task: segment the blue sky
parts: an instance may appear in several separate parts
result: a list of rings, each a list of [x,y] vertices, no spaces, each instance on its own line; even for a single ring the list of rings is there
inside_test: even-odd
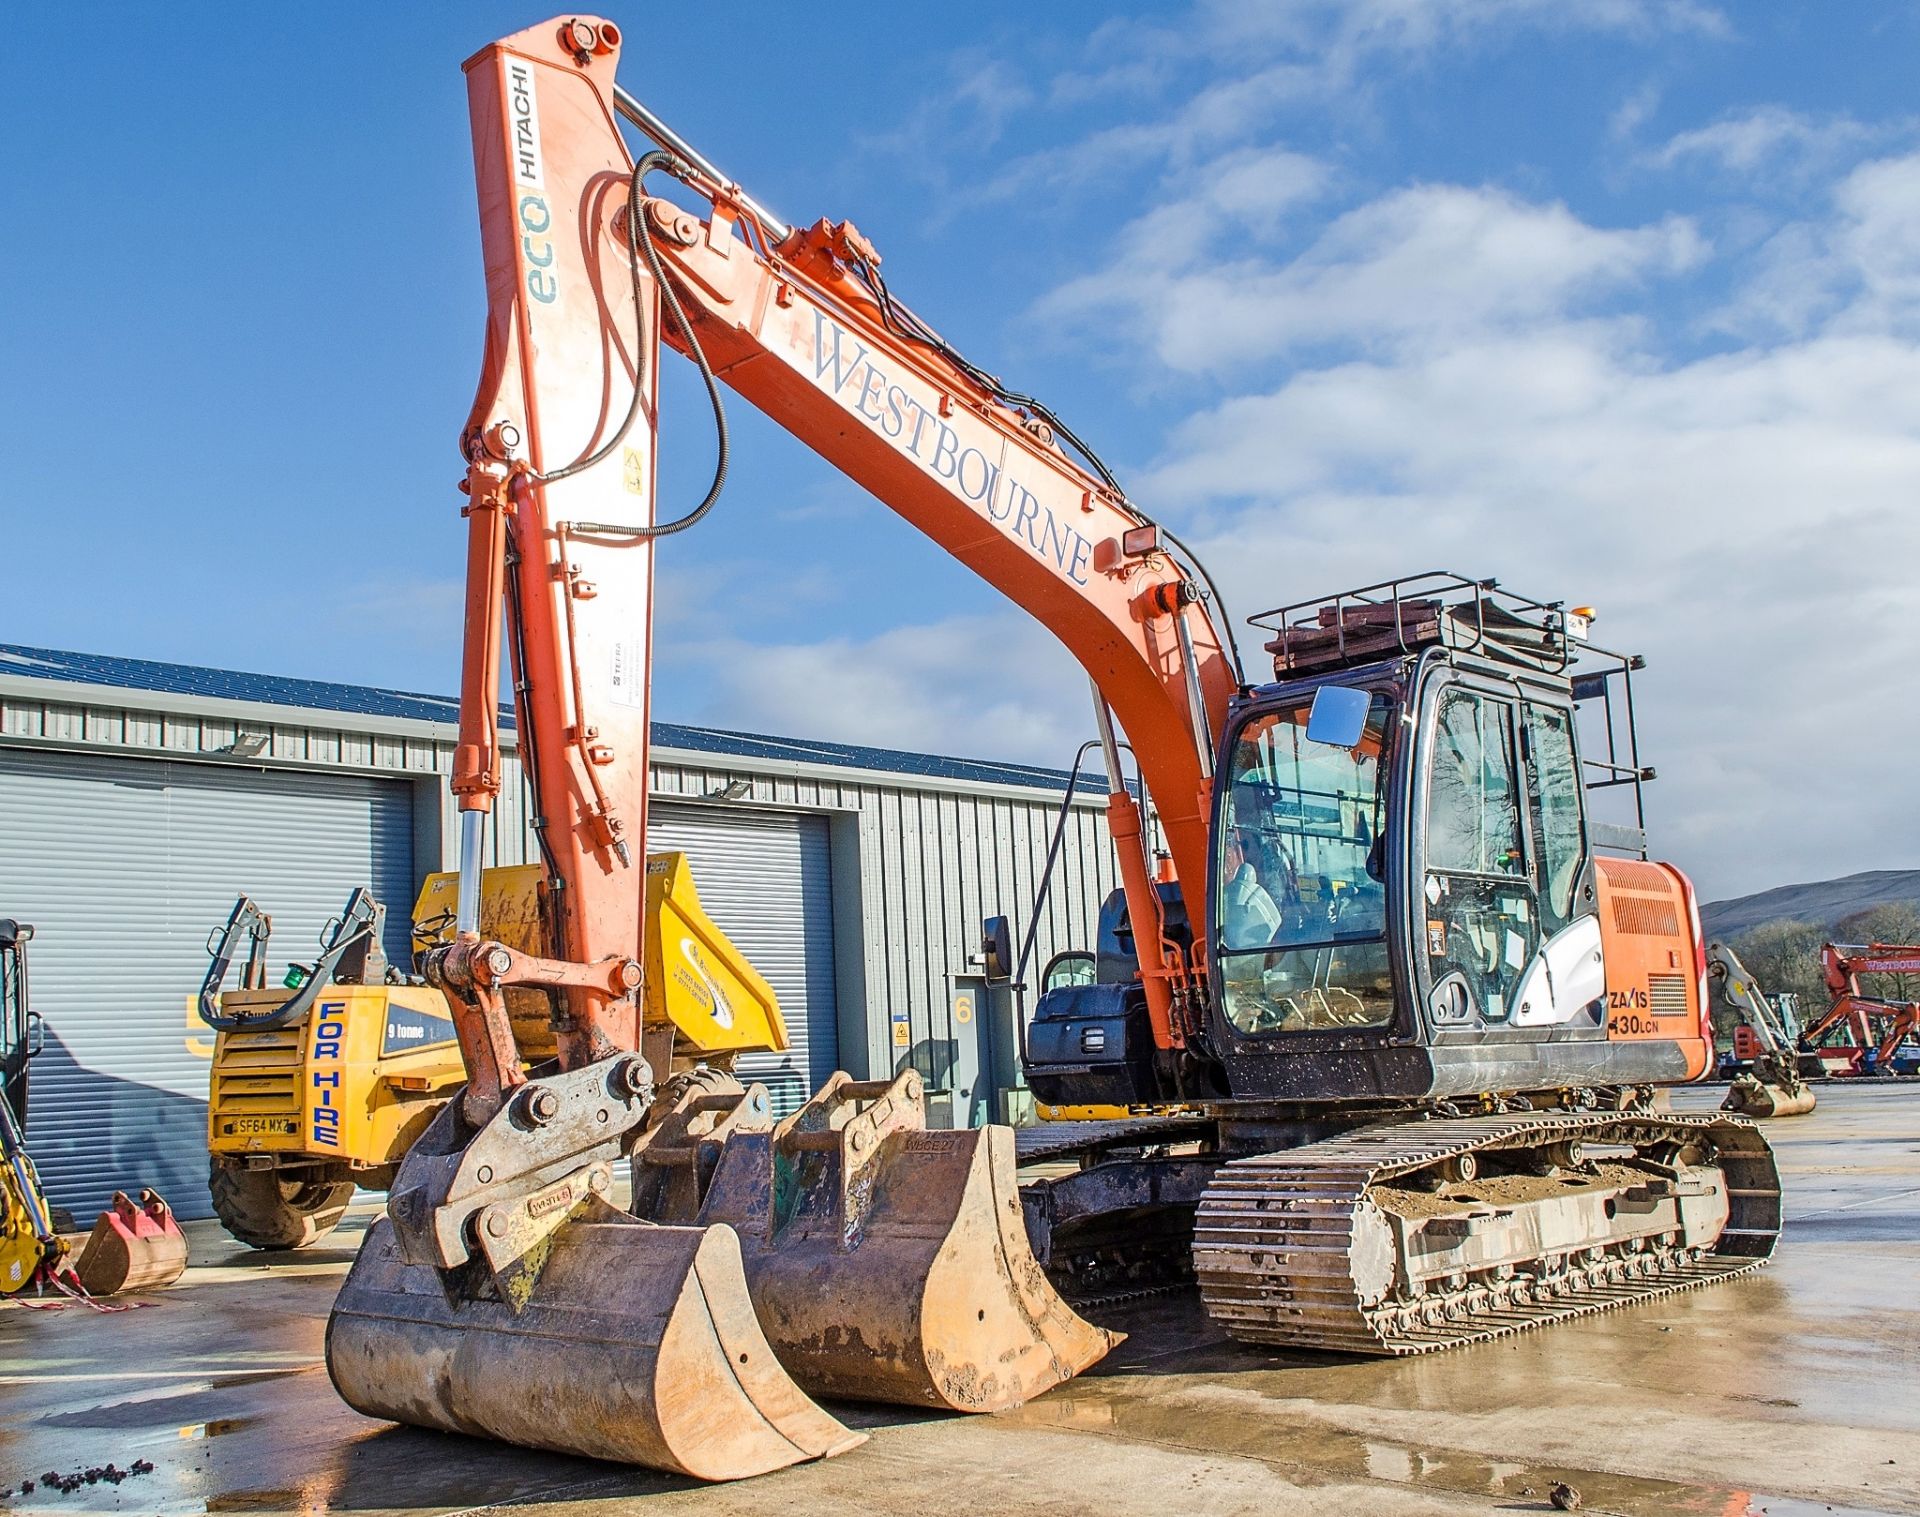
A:
[[[1861,868],[1910,866],[1920,834],[1906,771],[1920,719],[1908,713],[1920,552],[1920,130],[1911,85],[1920,11],[1895,3],[1720,5],[1643,0],[1226,0],[1192,5],[915,7],[824,27],[771,4],[623,10],[625,84],[789,221],[849,217],[881,247],[893,288],[979,362],[1047,400],[1106,455],[1136,498],[1203,550],[1240,614],[1395,571],[1446,564],[1603,607],[1602,636],[1649,652],[1644,698],[1661,844],[1716,896]],[[69,12],[9,10],[13,120],[32,124],[8,176],[14,230],[0,389],[13,425],[4,640],[447,692],[456,686],[460,535],[455,440],[477,377],[483,307],[461,58],[540,13],[497,4],[110,8],[79,41]],[[1089,727],[1081,678],[1043,635],[793,441],[737,404],[734,484],[708,525],[663,547],[658,713],[673,719],[1060,763]],[[666,388],[666,512],[705,481],[711,428],[683,364]]]

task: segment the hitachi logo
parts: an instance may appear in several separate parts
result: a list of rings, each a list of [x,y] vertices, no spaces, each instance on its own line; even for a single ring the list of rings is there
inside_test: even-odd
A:
[[[507,73],[512,145],[516,177],[520,183],[538,188],[543,186],[543,178],[534,79],[531,67],[522,61],[514,60],[508,63]]]

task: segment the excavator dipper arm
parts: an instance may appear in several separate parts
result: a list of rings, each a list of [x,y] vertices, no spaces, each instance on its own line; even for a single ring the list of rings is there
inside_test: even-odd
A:
[[[637,1141],[656,1093],[654,1072],[640,1054],[651,638],[655,363],[639,339],[657,329],[657,290],[616,225],[633,173],[609,103],[617,27],[559,20],[487,47],[466,62],[489,302],[482,380],[462,442],[467,459],[468,572],[460,731],[452,784],[463,819],[456,937],[426,960],[452,1011],[470,1083],[411,1150],[329,1318],[327,1367],[344,1400],[366,1414],[724,1480],[840,1452],[864,1440],[814,1405],[781,1368],[755,1318],[734,1234],[722,1227],[653,1227],[608,1204],[612,1167]],[[545,871],[548,959],[482,938],[477,928],[485,819],[503,782],[497,708],[503,652],[511,672],[519,742]],[[545,986],[553,1000],[558,1064],[523,1073],[504,999],[512,985]]]

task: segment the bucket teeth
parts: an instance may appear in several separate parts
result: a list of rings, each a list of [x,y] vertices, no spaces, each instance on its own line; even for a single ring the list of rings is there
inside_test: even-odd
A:
[[[795,1380],[812,1394],[986,1413],[1018,1405],[1088,1368],[1122,1339],[1080,1318],[1056,1293],[1030,1250],[1019,1198],[1010,1128],[927,1132],[918,1076],[910,1071],[893,1081],[855,1082],[839,1073],[803,1108],[774,1129],[729,1127],[699,1216],[703,1222],[730,1224],[740,1235],[749,1290],[769,1341]]]
[[[743,1478],[845,1451],[865,1440],[814,1404],[783,1371],[757,1321],[743,1279],[739,1241],[726,1227],[663,1227],[624,1218],[570,1223],[555,1233],[545,1265],[517,1310],[494,1298],[470,1299],[448,1288],[442,1270],[404,1260],[385,1217],[374,1223],[336,1303],[327,1332],[328,1371],[342,1398],[365,1415],[718,1480]]]

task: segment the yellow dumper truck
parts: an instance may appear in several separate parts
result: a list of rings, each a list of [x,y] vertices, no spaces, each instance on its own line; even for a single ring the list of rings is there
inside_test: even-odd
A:
[[[245,895],[209,940],[210,965],[197,1002],[201,1018],[216,1031],[208,1109],[209,1185],[215,1211],[234,1238],[262,1249],[294,1249],[314,1244],[337,1224],[356,1188],[386,1189],[408,1148],[465,1079],[453,1019],[441,992],[389,962],[380,945],[385,909],[361,888],[330,927],[317,962],[291,970],[282,986],[266,984],[271,920]],[[728,1068],[737,1054],[788,1047],[774,992],[704,913],[683,853],[648,856],[644,1050],[655,1069]],[[528,953],[546,954],[541,869],[528,865],[487,870],[483,878],[482,932]],[[429,875],[414,906],[413,939],[417,951],[451,938],[456,875]],[[546,994],[516,989],[507,998],[519,1045],[535,1064],[553,1048]],[[242,954],[239,988],[222,988]]]

